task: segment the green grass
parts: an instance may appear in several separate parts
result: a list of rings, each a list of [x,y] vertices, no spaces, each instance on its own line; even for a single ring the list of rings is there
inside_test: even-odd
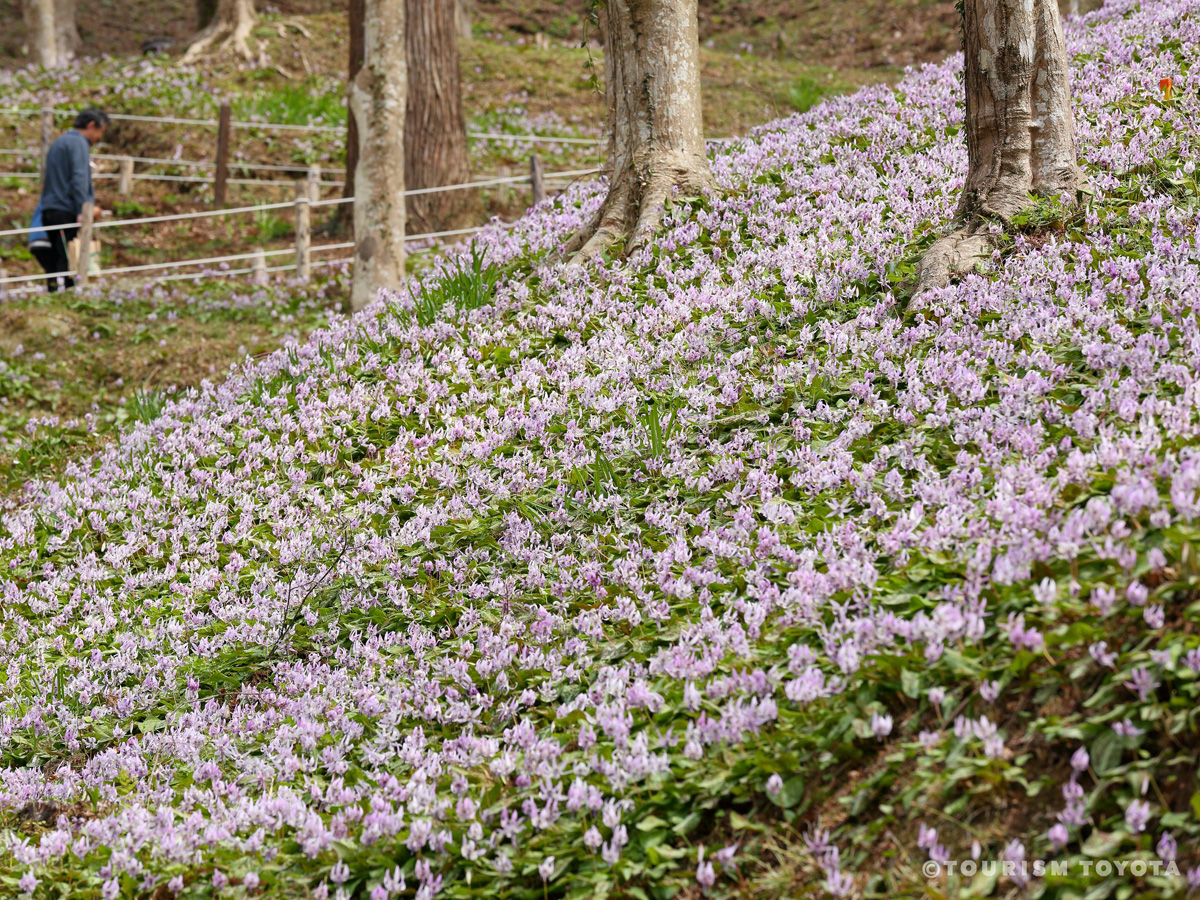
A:
[[[235,120],[260,120],[277,123],[341,125],[345,119],[344,85],[331,78],[311,78],[300,84],[286,84],[257,89],[234,99],[232,103],[232,113]]]
[[[797,112],[805,113],[831,92],[827,86],[814,78],[807,76],[802,76],[795,83],[788,92],[788,100]]]

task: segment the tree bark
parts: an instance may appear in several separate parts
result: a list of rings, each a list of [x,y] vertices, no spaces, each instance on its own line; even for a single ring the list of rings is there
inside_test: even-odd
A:
[[[465,122],[462,108],[457,36],[453,3],[446,0],[405,0],[407,56],[415,62],[409,73],[405,127],[405,182],[409,190],[465,183],[471,179]],[[410,197],[407,208],[409,230],[417,234],[455,228],[468,218],[474,221],[478,216],[479,199],[475,190],[456,190]]]
[[[947,285],[951,276],[966,272],[990,251],[989,219],[1006,224],[1028,203],[1030,195],[1066,197],[1072,202],[1082,181],[1076,158],[1073,115],[1068,82],[1068,63],[1057,0],[964,0],[964,39],[968,172],[957,212],[959,228],[930,247],[920,265],[917,292]]]
[[[400,289],[404,270],[405,201],[404,196],[404,132],[407,88],[407,72],[405,52],[405,0],[366,0],[364,8],[364,52],[362,65],[350,87],[350,105],[359,128],[359,155],[355,178],[354,231],[356,240],[354,276],[351,300],[352,309],[359,310],[374,300],[380,289]]]
[[[364,54],[364,12],[365,0],[349,0],[349,24],[348,85],[352,86],[358,73],[362,67]],[[349,198],[354,196],[354,186],[359,154],[359,132],[352,105],[347,105],[347,124],[345,154],[345,176],[342,197]],[[338,221],[342,226],[353,228],[353,204],[346,203],[339,206]]]
[[[220,52],[233,49],[248,62],[254,63],[256,58],[247,42],[256,22],[254,0],[217,0],[215,12],[211,20],[196,36],[179,61],[181,65],[189,64],[211,51]]]
[[[460,40],[469,40],[473,38],[472,21],[474,17],[475,0],[455,0],[455,27]]]
[[[633,251],[648,242],[660,224],[665,204],[677,188],[684,196],[694,196],[715,186],[707,160],[702,128],[697,11],[697,0],[610,0],[604,6],[605,69],[609,132],[607,171],[610,192],[593,221],[566,244],[566,254],[579,250],[574,262],[582,264],[628,236],[628,250]]]
[[[55,0],[55,39],[58,64],[63,64],[76,55],[81,45],[81,41],[77,27],[77,0]]]
[[[27,50],[31,61],[46,68],[53,68],[59,64],[56,35],[56,7],[55,0],[25,0],[22,9],[27,38]]]

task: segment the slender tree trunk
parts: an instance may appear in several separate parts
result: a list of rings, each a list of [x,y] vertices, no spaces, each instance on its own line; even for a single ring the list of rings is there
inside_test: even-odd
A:
[[[363,64],[364,52],[364,12],[365,0],[349,0],[349,32],[348,85],[352,86]],[[343,196],[349,198],[354,196],[354,186],[359,154],[359,131],[352,105],[348,104],[345,155],[345,173]],[[352,228],[354,217],[352,204],[346,203],[339,207],[338,219],[341,225]]]
[[[580,251],[575,262],[586,261],[628,235],[630,251],[648,242],[661,222],[665,204],[677,188],[685,196],[693,196],[715,186],[706,156],[702,127],[697,12],[697,0],[608,0],[604,7],[605,66],[609,132],[608,162],[609,194],[594,220],[567,243],[565,252]]]
[[[53,68],[59,64],[56,35],[56,9],[55,0],[24,0],[22,10],[26,28],[27,48],[31,61],[47,68]]]
[[[364,8],[364,60],[350,88],[350,104],[359,128],[359,155],[355,178],[354,231],[356,240],[354,276],[351,303],[355,311],[374,301],[380,289],[400,289],[404,270],[405,201],[404,196],[404,132],[407,86],[407,70],[405,52],[405,0],[366,0]]]
[[[55,40],[58,63],[62,64],[75,56],[81,45],[81,41],[77,28],[77,0],[55,0]]]
[[[254,0],[217,0],[215,12],[208,24],[198,33],[180,60],[180,64],[189,64],[210,51],[222,52],[232,48],[248,62],[255,62],[256,58],[247,42],[256,22]]]
[[[958,208],[959,228],[933,245],[920,263],[918,291],[947,285],[951,276],[969,271],[992,247],[986,226],[989,219],[1006,223],[1029,202],[1029,195],[1074,197],[1082,179],[1076,160],[1074,125],[1068,82],[1068,64],[1057,0],[964,0],[964,39],[968,172]]]
[[[409,71],[405,131],[405,182],[409,190],[459,184],[469,181],[470,171],[465,124],[461,101],[461,90],[454,5],[446,0],[405,0],[407,58],[415,62]],[[415,234],[455,228],[468,218],[476,220],[479,201],[475,190],[456,190],[410,197],[407,209],[409,230]]]

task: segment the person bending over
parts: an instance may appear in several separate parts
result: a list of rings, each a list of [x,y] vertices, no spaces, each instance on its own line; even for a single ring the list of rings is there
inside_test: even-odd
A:
[[[74,287],[74,278],[65,275],[70,269],[67,246],[77,236],[84,203],[95,201],[90,165],[90,148],[101,140],[109,123],[108,115],[98,110],[88,108],[77,115],[73,128],[54,141],[47,154],[40,203],[42,226],[50,229],[45,233],[50,245],[36,255],[49,275],[48,291],[57,291],[57,278],[62,274],[67,288]],[[80,265],[86,265],[91,249],[80,248]],[[97,207],[93,213],[98,217],[100,211]],[[52,226],[68,226],[56,229]]]

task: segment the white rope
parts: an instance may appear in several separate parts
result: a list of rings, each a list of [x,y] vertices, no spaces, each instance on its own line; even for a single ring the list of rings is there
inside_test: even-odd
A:
[[[195,176],[160,175],[145,173],[136,173],[130,176],[134,180],[141,180],[209,184],[214,184],[216,179],[211,177]],[[264,179],[248,179],[228,178],[225,183],[236,185],[290,186],[297,184],[297,179],[280,180]],[[120,173],[95,173],[92,178],[111,180],[120,178]],[[320,181],[317,185],[332,187],[344,186],[344,181]],[[37,173],[33,173],[33,177],[37,177]]]
[[[157,263],[106,269],[102,271],[102,275],[123,274],[184,266],[206,265],[210,264],[248,259],[252,259],[260,255],[260,250],[256,252],[198,259],[191,259],[161,263]],[[313,252],[337,249],[348,249],[354,247],[354,242],[345,243],[318,245],[309,248]],[[286,248],[277,250],[261,251],[262,256],[275,256],[291,254],[295,252],[295,248]]]
[[[202,168],[216,168],[216,163],[207,161],[194,161],[163,158],[132,157],[119,155],[105,154],[92,154],[90,158],[99,160],[118,161],[129,159],[141,163],[171,166]],[[233,169],[273,171],[284,171],[304,173],[310,170],[310,166],[259,164],[238,162],[234,161],[228,164],[228,168]],[[322,167],[321,174],[344,174],[345,170]],[[19,153],[24,151],[0,151],[0,152]],[[36,151],[30,151],[31,156]]]
[[[592,144],[603,143],[600,139],[538,135],[532,134],[522,135],[482,132],[467,132],[467,137],[479,139],[532,142]],[[296,124],[231,121],[230,126],[239,128],[331,132],[345,132],[346,126],[339,125],[300,125]],[[152,122],[216,127],[220,123],[214,119],[191,119],[171,117],[142,116],[110,113],[107,117],[113,120]],[[40,114],[40,110],[15,108],[0,109],[0,114],[25,115],[31,116]],[[69,110],[54,110],[54,114],[60,116],[75,115]]]
[[[103,270],[98,277],[184,266],[207,265],[255,258],[260,255],[259,251],[249,253],[130,266]],[[466,228],[410,235],[405,238],[406,243],[437,238],[478,232],[490,227],[485,225]],[[0,284],[4,284],[47,279],[58,276],[74,277],[76,272],[72,272],[9,277],[0,279]],[[316,245],[309,248],[313,252],[354,248],[355,242]],[[294,253],[295,248],[261,251],[262,256],[276,256]],[[202,277],[199,273],[180,277]]]
[[[7,277],[0,280],[0,284],[35,281],[61,277],[71,278],[77,275],[77,271],[73,271],[50,273],[46,273],[35,275],[17,276]]]
[[[93,223],[93,228],[145,224],[169,221],[175,221],[223,215],[294,207],[296,201],[288,201],[235,208],[132,219],[101,221]],[[47,232],[79,227],[78,223],[67,224],[34,228],[12,229],[0,231],[0,236],[6,236],[43,231]]]
[[[467,132],[468,137],[476,139],[495,140],[514,142],[526,142],[535,143],[539,142],[595,145],[602,144],[602,140],[598,139],[574,137],[561,137],[526,134],[527,135],[516,135],[501,133]]]
[[[489,179],[462,184],[433,187],[405,191],[405,196],[411,196],[466,189],[468,188],[530,181],[530,175],[522,175]],[[576,177],[600,172],[600,168],[595,167],[586,169],[546,173],[543,178],[557,177],[561,178]]]
[[[214,184],[216,179],[210,177],[196,176],[161,175],[146,173],[135,173],[130,176],[134,180]],[[288,186],[296,184],[298,179],[279,180],[265,179],[244,179],[233,178],[225,180],[227,184],[242,185],[263,185]],[[36,179],[42,177],[36,172],[0,172],[0,178],[15,178]],[[101,172],[92,174],[93,180],[112,180],[120,178],[120,173]],[[319,186],[338,187],[344,186],[345,181],[320,181]]]
[[[353,202],[354,197],[343,197],[311,202],[306,198],[282,202],[215,210],[131,219],[100,221],[94,223],[92,228],[102,228],[146,224],[262,211],[295,207],[296,203],[307,202],[312,207],[335,205]],[[404,196],[410,196],[528,181],[530,176],[523,175],[406,191]],[[34,233],[40,231],[47,232],[79,227],[78,223],[39,227],[1,230],[0,237]],[[575,177],[600,172],[599,168],[546,173],[545,178],[560,178]]]

